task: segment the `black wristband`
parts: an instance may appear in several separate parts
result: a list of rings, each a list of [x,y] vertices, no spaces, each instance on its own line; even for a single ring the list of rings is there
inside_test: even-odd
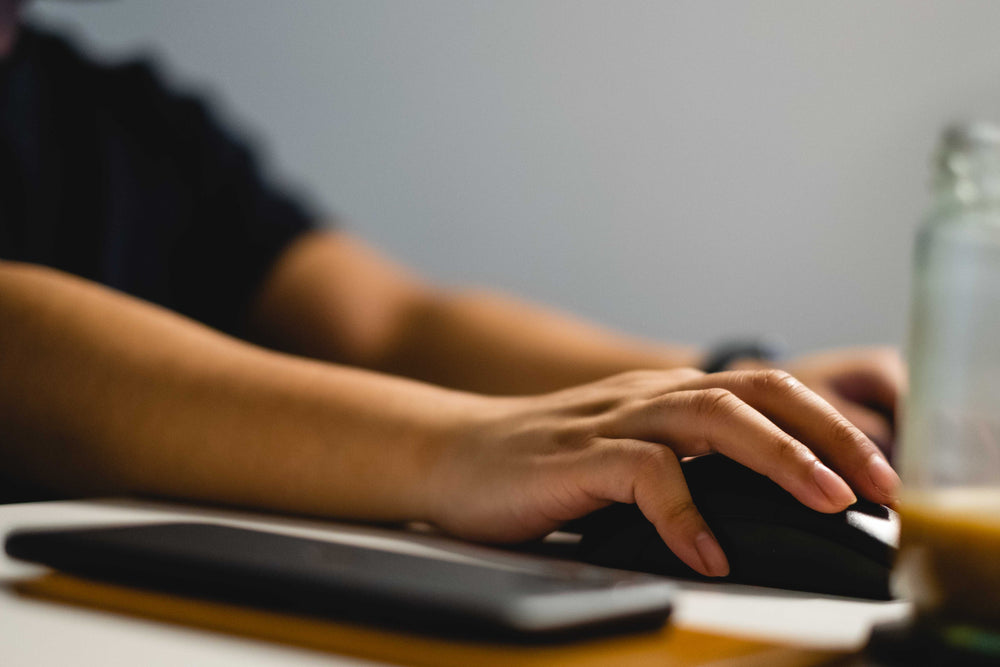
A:
[[[766,340],[743,339],[723,342],[710,348],[700,369],[707,373],[714,373],[724,371],[733,363],[742,359],[751,359],[767,361],[773,361],[781,357],[781,346],[777,342]]]

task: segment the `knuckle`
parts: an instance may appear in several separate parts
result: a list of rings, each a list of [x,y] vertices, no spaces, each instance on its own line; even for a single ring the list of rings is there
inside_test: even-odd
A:
[[[693,500],[689,498],[679,498],[668,501],[662,509],[663,513],[662,515],[665,520],[674,523],[685,521],[695,520],[698,515],[698,510]]]
[[[792,394],[800,392],[804,389],[804,385],[788,372],[780,369],[768,369],[752,373],[750,381],[752,386],[758,390],[769,393]]]
[[[793,482],[808,473],[809,467],[815,463],[816,458],[806,447],[790,436],[778,438],[772,455],[773,457],[766,467],[768,476],[776,481],[783,480],[787,482]]]
[[[850,422],[843,416],[838,413],[836,417],[832,419],[829,428],[829,437],[832,442],[853,444],[867,440],[859,430],[859,429]]]
[[[778,439],[775,452],[778,459],[791,462],[801,460],[803,456],[804,447],[789,435]]]
[[[737,411],[742,404],[732,392],[721,388],[711,388],[696,393],[694,409],[700,416],[713,421],[728,418]]]
[[[640,441],[625,441],[623,445],[628,453],[634,457],[635,473],[636,478],[647,475],[652,479],[658,478],[659,474],[672,463],[676,464],[676,457],[669,448]]]
[[[790,372],[780,369],[770,369],[764,372],[772,384],[780,388],[797,388],[802,385]]]

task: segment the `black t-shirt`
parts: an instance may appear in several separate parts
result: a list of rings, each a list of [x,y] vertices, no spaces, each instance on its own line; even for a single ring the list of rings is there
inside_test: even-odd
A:
[[[315,217],[302,205],[265,180],[248,148],[214,120],[204,102],[168,91],[148,64],[105,65],[92,62],[63,38],[25,26],[13,53],[0,63],[0,259],[25,261],[59,268],[162,305],[230,333],[240,335],[249,303],[268,269],[291,240],[315,225]],[[0,502],[47,499],[52,494],[4,475],[0,467]]]
[[[9,59],[0,62],[0,258],[38,263],[67,271],[162,305],[230,333],[240,334],[248,305],[268,268],[291,240],[314,225],[315,217],[305,207],[264,179],[249,149],[216,121],[202,101],[168,91],[148,64],[103,65],[91,61],[63,38],[25,26]]]

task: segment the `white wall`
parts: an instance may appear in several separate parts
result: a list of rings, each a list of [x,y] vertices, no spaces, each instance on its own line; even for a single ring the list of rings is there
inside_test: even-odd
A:
[[[180,81],[216,89],[234,115],[265,137],[281,169],[341,214],[355,231],[438,280],[498,286],[644,335],[694,342],[759,331],[784,335],[794,349],[867,342],[902,342],[905,333],[909,256],[914,225],[925,205],[929,154],[941,125],[954,118],[1000,116],[1000,3],[944,0],[605,2],[583,1],[412,2],[303,0],[132,0],[90,3],[38,2],[30,11],[46,20],[75,26],[89,44],[113,54],[154,47]]]

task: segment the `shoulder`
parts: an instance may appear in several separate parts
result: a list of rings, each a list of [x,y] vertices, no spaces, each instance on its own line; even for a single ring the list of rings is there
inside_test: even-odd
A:
[[[126,88],[145,95],[165,93],[165,89],[149,58],[143,57],[120,62],[105,61],[89,53],[73,37],[33,25],[25,25],[22,36],[26,57],[45,73],[45,78],[63,87],[79,89],[86,86],[88,91],[87,99],[101,100],[100,94],[110,90]]]
[[[153,55],[145,54],[118,61],[112,61],[93,55],[74,38],[35,26],[25,28],[30,44],[31,56],[44,71],[44,77],[64,95],[76,96],[81,111],[91,109],[117,126],[139,137],[168,143],[176,149],[188,144],[195,145],[209,132],[225,132],[214,119],[209,104],[202,95],[178,89],[170,83]]]

